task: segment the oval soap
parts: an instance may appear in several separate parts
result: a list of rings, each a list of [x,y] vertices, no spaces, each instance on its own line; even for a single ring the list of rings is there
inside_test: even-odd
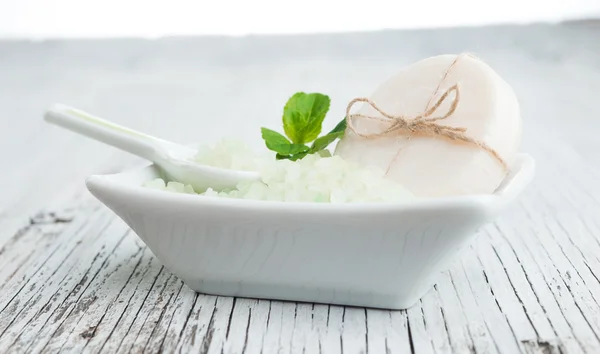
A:
[[[522,127],[519,104],[513,89],[487,64],[472,55],[441,55],[422,60],[408,67],[382,84],[369,98],[383,111],[394,116],[415,117],[423,113],[434,94],[433,101],[437,101],[445,91],[457,83],[460,93],[455,110],[449,117],[435,123],[454,127],[465,128],[465,135],[486,145],[495,151],[506,165],[477,145],[449,139],[435,134],[421,134],[400,130],[381,136],[365,138],[357,135],[353,130],[348,128],[336,147],[335,154],[364,167],[380,170],[387,173],[387,177],[400,183],[418,197],[437,197],[455,195],[493,193],[505,177],[516,156],[520,144]],[[356,117],[353,121],[356,130],[364,134],[375,134],[389,128],[391,122]],[[352,112],[372,117],[383,117],[374,108],[366,104],[354,108]],[[432,116],[439,116],[449,111],[454,98],[445,100]]]

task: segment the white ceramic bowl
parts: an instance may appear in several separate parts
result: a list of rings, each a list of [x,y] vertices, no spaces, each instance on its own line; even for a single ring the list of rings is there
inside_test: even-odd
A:
[[[142,183],[161,175],[154,165],[114,175],[92,176],[86,181],[89,191],[112,210],[130,226],[164,265],[195,291],[208,294],[398,309],[410,307],[434,285],[437,275],[444,270],[460,249],[472,239],[477,229],[495,217],[521,193],[534,176],[534,160],[526,155],[519,155],[512,172],[494,194],[433,199],[404,204],[327,204],[268,202],[217,198],[167,192],[140,187]]]

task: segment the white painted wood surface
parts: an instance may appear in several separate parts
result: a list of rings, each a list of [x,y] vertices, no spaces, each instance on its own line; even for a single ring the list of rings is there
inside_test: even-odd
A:
[[[154,41],[132,40],[29,42],[0,42],[0,160],[4,169],[0,177],[0,353],[126,353],[130,352],[241,353],[600,353],[600,344],[600,124],[597,94],[600,90],[600,24],[582,23],[560,26],[505,27],[423,32],[390,32],[317,37],[185,38]],[[471,50],[489,62],[514,86],[522,102],[525,130],[523,149],[538,160],[538,176],[521,200],[506,214],[485,228],[426,296],[407,312],[207,296],[194,293],[159,264],[157,260],[125,224],[87,193],[82,182],[88,174],[118,171],[138,161],[118,151],[44,124],[40,115],[47,105],[58,100],[175,141],[213,140],[224,132],[234,136],[253,132],[257,145],[260,125],[277,125],[283,103],[291,93],[300,90],[327,92],[333,99],[331,114],[340,114],[351,95],[363,94],[404,65],[428,55]]]

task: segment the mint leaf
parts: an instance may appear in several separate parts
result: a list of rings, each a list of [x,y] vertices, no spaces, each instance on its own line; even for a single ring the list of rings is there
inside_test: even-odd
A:
[[[286,159],[290,160],[295,161],[304,157],[308,154],[309,154],[309,151],[304,151],[306,152],[301,152],[297,154],[289,155],[284,155],[277,153],[276,156],[276,160],[281,160]]]
[[[286,157],[289,159],[293,161],[295,161],[304,157],[308,154],[309,154],[309,151],[304,151],[306,152],[302,152]]]
[[[291,143],[286,137],[279,133],[270,129],[262,127],[261,130],[261,134],[263,139],[267,145],[272,144],[291,144]]]
[[[327,148],[331,143],[344,135],[346,128],[346,120],[345,118],[336,125],[334,129],[324,136],[318,137],[322,129],[322,124],[330,106],[330,100],[328,96],[318,93],[312,93],[296,92],[287,102],[284,108],[283,120],[284,130],[287,137],[275,131],[265,128],[261,128],[262,136],[268,149],[276,152],[276,160],[286,159],[294,161],[301,159],[309,154],[317,153],[323,157],[330,157],[331,153]],[[311,148],[304,144],[313,141]]]
[[[284,108],[283,118],[282,119],[285,133],[294,144],[303,144],[312,141],[317,138],[320,133],[322,128],[322,124],[330,105],[330,97],[319,93],[310,93],[298,92],[291,97],[287,102]]]
[[[345,116],[328,134],[331,134],[340,132],[344,133],[347,127],[347,121]]]
[[[320,151],[324,149],[330,144],[338,138],[340,138],[343,136],[343,132],[337,132],[339,133],[328,134],[320,137],[315,140],[312,145],[310,149],[311,154],[312,153]]]
[[[268,149],[276,152],[281,155],[294,155],[300,153],[309,151],[309,147],[305,145],[301,144],[292,144],[286,137],[279,133],[275,131],[265,128],[261,128],[262,137]]]
[[[343,137],[347,125],[346,120],[345,118],[337,124],[328,134],[320,137],[315,140],[310,148],[310,152],[312,153],[320,151],[326,148],[330,144],[337,139]]]
[[[326,149],[325,149],[317,152],[317,154],[324,158],[332,157],[332,155],[330,151]]]

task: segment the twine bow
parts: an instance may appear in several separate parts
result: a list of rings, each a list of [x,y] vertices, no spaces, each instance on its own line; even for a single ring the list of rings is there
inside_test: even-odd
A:
[[[402,115],[394,116],[384,111],[371,100],[367,98],[356,98],[350,101],[347,107],[346,112],[347,127],[359,137],[370,139],[381,137],[393,133],[409,132],[409,137],[416,133],[428,135],[440,136],[453,141],[460,141],[477,146],[487,152],[497,160],[506,171],[508,166],[502,157],[493,149],[483,142],[472,138],[466,135],[466,128],[449,126],[438,123],[454,114],[460,101],[460,92],[459,85],[455,84],[446,90],[435,103],[431,105],[434,99],[449,73],[461,56],[457,56],[453,63],[447,69],[432,96],[431,96],[424,112],[413,117]],[[386,129],[380,132],[367,134],[359,132],[353,122],[355,118],[361,118],[385,122],[391,124]],[[353,106],[359,102],[367,103],[374,109],[381,114],[381,117],[350,113]],[[443,115],[433,116],[438,109],[454,92],[453,99],[447,112]],[[396,158],[395,157],[390,166],[392,165]]]

